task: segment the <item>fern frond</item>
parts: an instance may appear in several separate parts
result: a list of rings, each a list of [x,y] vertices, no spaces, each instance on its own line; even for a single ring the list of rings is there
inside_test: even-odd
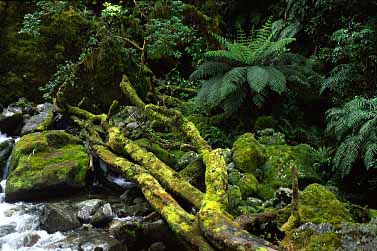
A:
[[[199,66],[198,67],[190,76],[190,80],[199,80],[204,79],[218,75],[219,73],[222,74],[231,69],[230,65],[226,63],[213,61],[207,61],[209,62],[205,62]]]
[[[377,168],[377,143],[371,143],[366,146],[366,148],[364,156],[364,165],[366,168],[368,170],[372,168]]]
[[[241,105],[245,97],[247,92],[246,91],[244,88],[239,88],[237,91],[230,95],[229,96],[224,102],[223,107],[225,113],[229,114],[233,113],[237,111]]]
[[[245,67],[236,67],[231,70],[225,74],[221,82],[222,82],[221,88],[220,93],[221,91],[221,98],[224,99],[230,95],[231,94],[237,91],[246,81],[247,68]]]
[[[360,144],[358,137],[352,136],[350,136],[344,140],[338,148],[334,157],[334,167],[341,175],[343,177],[350,173],[354,163],[357,159],[359,154]]]
[[[270,78],[270,74],[268,70],[264,67],[256,66],[252,66],[247,68],[247,82],[250,87],[251,90],[257,93],[260,93],[268,84],[268,82]]]

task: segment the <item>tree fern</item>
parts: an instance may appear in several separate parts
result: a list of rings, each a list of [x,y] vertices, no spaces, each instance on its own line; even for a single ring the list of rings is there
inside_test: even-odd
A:
[[[221,50],[208,51],[204,54],[205,62],[200,65],[189,77],[193,80],[202,80],[202,88],[195,99],[197,105],[210,109],[220,106],[226,111],[231,111],[230,107],[239,107],[246,94],[240,94],[240,90],[245,91],[249,90],[253,96],[254,103],[259,106],[262,105],[266,97],[271,93],[281,94],[288,90],[287,83],[289,81],[305,83],[309,82],[308,76],[313,73],[308,71],[310,67],[305,65],[306,59],[299,62],[296,60],[292,65],[288,63],[284,64],[279,63],[279,58],[283,58],[288,52],[287,45],[295,40],[292,38],[285,38],[273,42],[272,21],[270,18],[263,27],[248,37],[243,30],[239,28],[236,41],[232,42],[221,36],[213,33],[210,34],[222,48]]]
[[[327,131],[335,134],[340,144],[336,152],[334,159],[334,168],[340,172],[342,176],[349,174],[355,162],[361,154],[364,158],[365,169],[376,168],[377,146],[377,139],[376,135],[377,125],[377,98],[369,99],[361,97],[356,97],[339,108],[334,108],[327,111],[326,116],[328,122]]]

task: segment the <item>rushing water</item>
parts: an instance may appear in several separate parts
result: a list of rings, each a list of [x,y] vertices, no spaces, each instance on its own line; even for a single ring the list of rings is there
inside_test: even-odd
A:
[[[4,176],[0,183],[2,188],[3,193],[0,193],[0,251],[41,251],[45,250],[64,251],[72,251],[72,248],[58,248],[50,249],[49,247],[54,243],[65,239],[65,237],[60,231],[53,234],[49,234],[45,231],[39,228],[40,223],[39,221],[42,210],[42,204],[24,203],[20,202],[16,203],[5,203],[5,194],[6,178],[10,160],[10,157],[7,162],[6,166],[2,167]],[[11,138],[0,132],[0,143]]]

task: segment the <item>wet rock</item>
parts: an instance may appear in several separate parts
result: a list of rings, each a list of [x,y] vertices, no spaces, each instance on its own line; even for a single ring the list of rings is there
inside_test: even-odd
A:
[[[36,107],[38,108],[36,108],[39,113],[27,119],[25,119],[25,123],[21,131],[21,135],[25,135],[34,132],[47,130],[47,128],[51,125],[53,121],[53,117],[54,107],[53,105],[49,103],[44,103],[46,104],[41,104]]]
[[[95,213],[101,206],[105,204],[105,202],[101,200],[97,199],[93,199],[91,200],[87,200],[76,204],[75,207],[76,208],[78,209],[77,214],[77,218],[81,221],[85,223],[89,223],[92,217]]]
[[[74,229],[80,227],[81,225],[79,221],[76,216],[76,214],[73,207],[66,203],[63,202],[59,203],[51,203],[45,204],[42,217],[41,218],[41,227],[49,233],[53,233],[59,231],[66,231]]]
[[[144,223],[137,221],[123,221],[115,220],[110,223],[109,229],[111,234],[121,241],[127,244],[129,250],[139,250],[144,248],[147,250],[152,245],[157,242],[161,242],[168,247],[167,250],[181,250],[177,247],[178,242],[176,241],[167,224],[162,220],[157,220],[153,222],[144,222]],[[162,244],[155,244],[152,248],[162,248]]]
[[[93,216],[92,218],[91,216],[90,222],[93,226],[98,227],[103,227],[107,225],[114,217],[114,214],[110,204],[108,203],[105,204],[99,208],[97,210]]]
[[[30,134],[23,136],[16,144],[12,154],[12,159],[9,168],[9,174],[6,189],[6,201],[16,201],[23,200],[27,201],[40,200],[48,198],[53,198],[57,196],[69,194],[82,188],[86,185],[86,179],[89,168],[89,157],[84,147],[80,143],[80,139],[62,131],[44,131]]]
[[[23,125],[23,114],[20,112],[16,113],[8,112],[3,112],[0,116],[0,132],[6,133],[7,135],[12,136],[16,136],[20,135],[21,129]]]
[[[128,251],[127,246],[123,245],[120,241],[112,237],[107,233],[101,230],[94,229],[90,231],[79,231],[68,234],[70,235],[66,239],[52,244],[49,248],[53,250],[61,250],[61,248],[70,250],[87,251]]]
[[[121,216],[121,217],[132,216],[145,216],[153,212],[153,210],[149,203],[147,202],[137,204],[128,206],[119,212]]]
[[[14,225],[4,225],[0,227],[0,238],[4,237],[5,236],[14,232],[16,232],[16,226]]]

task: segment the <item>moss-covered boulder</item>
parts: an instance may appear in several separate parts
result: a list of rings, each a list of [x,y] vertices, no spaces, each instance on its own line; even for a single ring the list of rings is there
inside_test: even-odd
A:
[[[242,173],[237,170],[233,169],[228,172],[228,176],[229,184],[239,187],[242,197],[242,198],[246,198],[256,193],[258,185],[258,181],[253,174],[247,173]]]
[[[246,133],[241,136],[234,142],[233,149],[233,160],[235,164],[235,168],[245,173],[253,173],[259,166],[263,165],[266,160],[265,147],[257,141],[252,133]]]
[[[23,136],[16,144],[12,154],[8,179],[5,193],[7,201],[16,201],[23,200],[27,201],[38,200],[55,197],[61,195],[68,194],[85,186],[87,174],[89,170],[89,157],[84,147],[80,143],[79,139],[62,131],[44,131]]]
[[[255,174],[261,182],[259,189],[259,197],[265,199],[269,199],[273,197],[274,191],[280,187],[291,187],[291,164],[295,164],[298,170],[298,180],[300,189],[304,189],[307,185],[320,182],[320,177],[313,166],[314,162],[314,158],[312,148],[308,145],[303,144],[295,146],[291,146],[284,144],[280,144],[276,145],[264,145],[265,153],[267,157],[266,164],[256,169]]]
[[[323,186],[318,184],[311,184],[300,194],[299,209],[300,222],[303,224],[306,223],[311,223],[318,224],[327,223],[337,227],[342,223],[347,222],[354,222],[351,213],[347,209],[345,204],[337,199],[335,195]],[[280,227],[287,232],[293,229],[289,220],[290,214],[290,205],[280,210],[277,218],[277,222],[281,225],[284,221],[285,223]]]

